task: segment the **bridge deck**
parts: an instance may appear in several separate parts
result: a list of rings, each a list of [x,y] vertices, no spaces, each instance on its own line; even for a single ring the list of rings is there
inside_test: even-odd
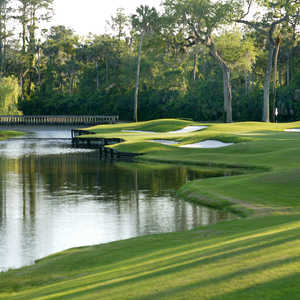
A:
[[[114,124],[119,120],[119,116],[102,116],[98,115],[92,116],[64,116],[60,115],[56,116],[20,116],[4,115],[0,115],[0,125],[85,125],[108,124]]]

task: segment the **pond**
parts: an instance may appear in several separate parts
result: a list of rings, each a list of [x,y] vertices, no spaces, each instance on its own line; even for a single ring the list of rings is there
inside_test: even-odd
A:
[[[232,218],[230,214],[189,203],[175,198],[175,191],[186,182],[208,176],[202,169],[175,165],[147,164],[128,162],[114,162],[101,160],[97,151],[71,148],[70,127],[57,127],[42,128],[18,128],[29,132],[26,136],[0,142],[0,271],[32,264],[35,260],[69,248],[103,243],[150,234],[187,230],[202,225],[206,225]],[[224,175],[219,173],[215,176]]]

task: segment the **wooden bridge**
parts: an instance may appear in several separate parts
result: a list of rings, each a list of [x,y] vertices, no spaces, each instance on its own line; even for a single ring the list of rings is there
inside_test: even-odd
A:
[[[121,152],[113,148],[111,148],[105,146],[121,143],[125,140],[118,138],[110,138],[92,137],[95,133],[90,131],[78,129],[73,129],[71,132],[72,139],[72,143],[73,147],[78,148],[99,149],[100,153],[100,157],[106,159],[106,158],[115,159],[123,159],[127,160],[143,154],[137,153]],[[83,135],[91,135],[88,137],[80,137]]]
[[[98,115],[92,116],[68,116],[58,115],[32,116],[28,116],[0,115],[0,125],[41,125],[86,125],[109,124],[113,124],[119,121],[119,116],[102,116]]]

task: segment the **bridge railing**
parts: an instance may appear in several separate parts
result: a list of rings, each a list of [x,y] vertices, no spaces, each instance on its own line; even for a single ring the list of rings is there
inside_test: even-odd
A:
[[[72,116],[68,115],[68,116],[59,115],[53,116],[55,115],[34,116],[4,115],[0,115],[0,125],[86,125],[109,124],[113,124],[119,121],[119,117],[114,115],[106,116],[97,115],[93,116]]]

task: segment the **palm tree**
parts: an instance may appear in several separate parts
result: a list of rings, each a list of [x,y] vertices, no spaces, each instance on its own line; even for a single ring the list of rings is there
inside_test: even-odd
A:
[[[136,82],[135,92],[134,99],[134,114],[133,118],[136,123],[138,120],[138,98],[139,86],[140,74],[141,58],[142,48],[144,37],[154,31],[155,28],[158,23],[158,13],[154,7],[150,8],[150,7],[146,5],[144,6],[142,5],[136,9],[136,13],[132,17],[132,26],[135,31],[138,32],[139,36],[138,57],[137,61]]]

